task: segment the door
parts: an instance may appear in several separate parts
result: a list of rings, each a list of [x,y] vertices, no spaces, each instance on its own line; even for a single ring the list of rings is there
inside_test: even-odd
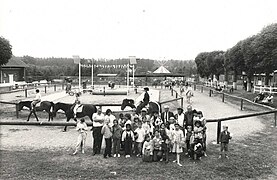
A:
[[[14,82],[14,74],[9,74],[9,83],[13,84]]]

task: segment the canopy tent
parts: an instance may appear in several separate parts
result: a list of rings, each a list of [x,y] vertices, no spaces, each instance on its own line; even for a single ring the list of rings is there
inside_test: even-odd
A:
[[[152,73],[157,74],[168,74],[171,72],[164,67],[165,66],[160,66],[160,67]]]

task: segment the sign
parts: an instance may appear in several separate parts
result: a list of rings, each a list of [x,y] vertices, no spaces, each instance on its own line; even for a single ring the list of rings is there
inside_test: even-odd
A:
[[[130,64],[133,65],[137,64],[136,59],[136,57],[134,56],[129,56],[130,60]]]
[[[73,55],[73,59],[75,64],[79,64],[80,62],[80,57],[77,55]]]

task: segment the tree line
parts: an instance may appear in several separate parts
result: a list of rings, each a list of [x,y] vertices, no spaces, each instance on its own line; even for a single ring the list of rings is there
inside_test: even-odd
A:
[[[247,91],[251,91],[251,81],[254,75],[254,74],[258,74],[265,73],[265,85],[269,85],[270,74],[274,72],[277,68],[277,23],[274,23],[263,28],[260,32],[255,35],[249,37],[238,42],[234,46],[225,51],[200,52],[195,58],[195,62],[197,66],[197,71],[201,77],[212,78],[214,74],[218,78],[220,74],[224,74],[225,80],[224,80],[226,85],[228,82],[228,74],[232,73],[234,78],[233,79],[233,85],[236,90],[237,75],[242,75],[244,71],[247,78]]]

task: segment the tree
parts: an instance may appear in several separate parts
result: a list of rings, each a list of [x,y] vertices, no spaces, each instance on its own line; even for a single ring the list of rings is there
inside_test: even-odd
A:
[[[209,54],[208,52],[202,52],[198,54],[195,59],[195,62],[197,66],[197,72],[199,73],[200,77],[205,77],[209,78],[209,77],[211,74],[208,68],[207,63],[207,58]]]
[[[0,37],[0,66],[1,66],[8,63],[9,60],[12,56],[12,47],[9,42],[9,41],[2,37]]]
[[[270,73],[277,69],[277,23],[275,23],[264,28],[256,37],[253,42],[254,48],[256,52],[258,60],[257,69],[258,73],[265,73],[266,75],[265,81],[265,85],[269,85],[269,81]]]

